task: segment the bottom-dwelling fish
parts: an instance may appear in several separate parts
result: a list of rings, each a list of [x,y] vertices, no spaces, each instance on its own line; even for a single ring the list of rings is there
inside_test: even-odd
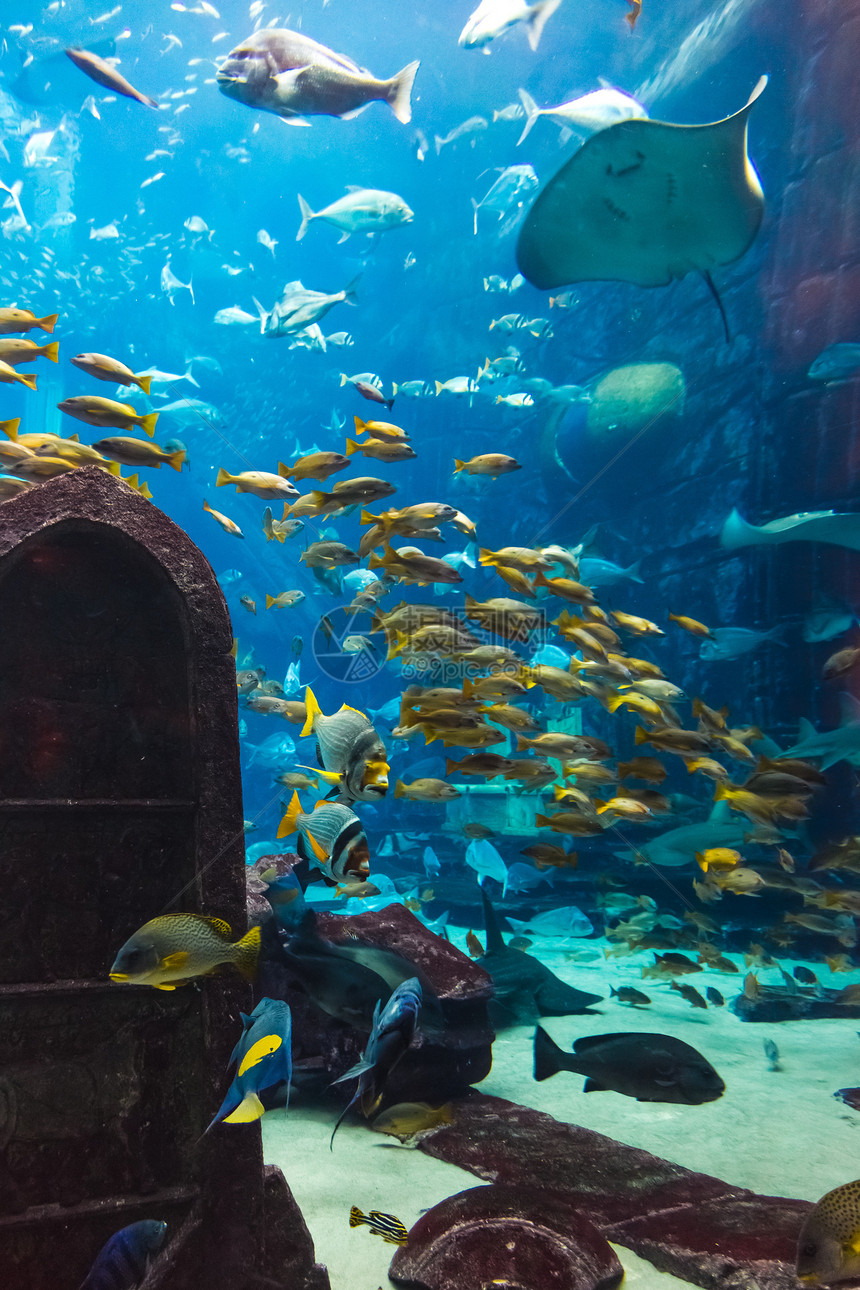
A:
[[[113,1234],[99,1252],[80,1290],[132,1290],[143,1280],[152,1261],[164,1243],[167,1227],[166,1222],[155,1220],[141,1220],[125,1227]]]
[[[330,1149],[338,1128],[352,1106],[360,1100],[362,1112],[366,1118],[378,1107],[387,1078],[408,1047],[414,1034],[422,1001],[422,990],[418,977],[411,977],[394,989],[383,1009],[377,1001],[371,1033],[361,1059],[334,1083],[339,1083],[358,1077],[358,1083],[354,1095],[338,1119],[332,1133]]]
[[[535,1031],[534,1052],[534,1078],[541,1081],[565,1070],[586,1076],[583,1092],[615,1091],[642,1101],[698,1105],[718,1099],[725,1090],[725,1083],[706,1059],[691,1046],[671,1036],[647,1033],[620,1033],[582,1037],[576,1041],[573,1053],[564,1052],[539,1025]]]
[[[232,1083],[218,1111],[207,1128],[207,1132],[217,1123],[249,1123],[260,1119],[265,1110],[260,1094],[286,1083],[286,1102],[288,1106],[292,1071],[291,1048],[291,1013],[288,1005],[280,1000],[263,998],[249,1015],[239,1013],[244,1029],[229,1059],[228,1068],[236,1067]]]

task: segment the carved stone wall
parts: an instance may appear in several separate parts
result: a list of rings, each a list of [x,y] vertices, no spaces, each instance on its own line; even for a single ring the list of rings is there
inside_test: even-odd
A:
[[[170,1244],[146,1283],[182,1290],[247,1290],[268,1285],[300,1290],[328,1285],[324,1270],[314,1266],[312,1241],[282,1177],[263,1168],[258,1126],[201,1135],[222,1095],[226,1062],[237,1035],[239,1011],[252,1007],[251,989],[232,973],[170,992],[110,984],[107,973],[118,947],[143,923],[165,912],[201,911],[227,919],[237,936],[245,929],[244,860],[234,669],[227,609],[210,566],[184,533],[159,511],[111,476],[91,467],[48,483],[0,507],[0,1267],[17,1290],[77,1290],[100,1246],[115,1229],[145,1216],[167,1220]]]

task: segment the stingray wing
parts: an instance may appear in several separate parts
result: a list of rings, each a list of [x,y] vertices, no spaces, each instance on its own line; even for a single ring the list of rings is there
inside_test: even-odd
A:
[[[740,258],[753,242],[761,222],[765,199],[746,150],[748,114],[764,86],[764,77],[743,109],[724,120],[706,125],[686,126],[639,119],[625,121],[594,134],[562,168],[538,196],[521,230],[516,253],[519,270],[534,286],[544,289],[587,280],[621,280],[644,286],[661,286],[692,271],[704,272]]]

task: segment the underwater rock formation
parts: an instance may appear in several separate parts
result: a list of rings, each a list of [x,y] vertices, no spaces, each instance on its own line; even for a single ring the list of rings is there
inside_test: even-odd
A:
[[[524,1189],[547,1188],[595,1225],[604,1237],[645,1257],[662,1270],[710,1290],[788,1290],[795,1287],[794,1260],[798,1233],[811,1205],[804,1201],[764,1196],[677,1165],[579,1126],[561,1123],[550,1116],[500,1099],[476,1094],[457,1105],[456,1124],[422,1136],[418,1149],[490,1180]]]
[[[434,934],[402,905],[394,904],[382,910],[352,916],[324,914],[318,916],[318,932],[335,945],[361,943],[387,949],[414,963],[435,991],[441,1010],[442,1028],[425,1026],[397,1065],[386,1086],[384,1105],[405,1101],[440,1101],[458,1095],[484,1078],[491,1068],[493,1034],[487,1019],[487,1008],[492,995],[492,983],[486,973],[455,947]],[[261,996],[286,999],[292,1010],[293,1055],[297,1069],[316,1075],[327,1085],[359,1060],[367,1034],[323,1012],[302,990],[299,979],[279,958],[271,940],[276,935],[273,918],[263,922],[264,955],[257,987]]]
[[[485,1285],[515,1286],[523,1290],[543,1290],[554,1284],[569,1290],[614,1290],[624,1275],[620,1261],[604,1237],[562,1194],[530,1187],[503,1184],[468,1189],[446,1199],[423,1215],[410,1230],[408,1244],[396,1250],[389,1272],[390,1280],[417,1290],[481,1290]]]

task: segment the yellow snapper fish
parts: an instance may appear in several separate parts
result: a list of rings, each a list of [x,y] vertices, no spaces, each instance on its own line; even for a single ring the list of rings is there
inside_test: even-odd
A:
[[[374,1131],[398,1138],[403,1143],[411,1142],[418,1136],[437,1128],[454,1124],[453,1106],[450,1102],[435,1108],[424,1102],[417,1103],[399,1103],[379,1113],[370,1124],[370,1128]]]
[[[290,804],[280,824],[276,835],[279,839],[298,833],[297,851],[301,858],[320,869],[328,885],[336,885],[350,878],[364,883],[369,871],[369,848],[361,821],[349,807],[341,803],[320,801],[311,813],[303,813],[297,791],[294,791]]]
[[[799,1234],[796,1261],[796,1274],[800,1280],[810,1283],[830,1283],[857,1279],[860,1275],[860,1179],[835,1188],[821,1198],[806,1219]]]
[[[98,396],[85,395],[70,397],[57,404],[59,410],[88,424],[101,428],[113,428],[128,430],[134,427],[141,427],[149,437],[153,437],[159,413],[142,415],[131,405]]]
[[[276,473],[252,470],[231,474],[221,467],[216,478],[216,487],[235,485],[237,493],[250,493],[264,500],[289,500],[299,496],[298,490],[288,481]]]
[[[322,777],[339,789],[341,801],[377,801],[387,793],[389,767],[383,742],[367,716],[345,704],[332,716],[324,715],[309,685],[305,697],[307,719],[302,730],[302,738],[313,733],[317,740],[319,759],[323,766]]]
[[[162,990],[172,990],[196,977],[212,973],[223,965],[233,965],[249,982],[255,979],[260,945],[260,928],[254,927],[238,941],[231,941],[232,929],[223,920],[190,913],[161,915],[145,924],[128,939],[118,953],[109,973],[111,981],[135,985],[149,985]]]

